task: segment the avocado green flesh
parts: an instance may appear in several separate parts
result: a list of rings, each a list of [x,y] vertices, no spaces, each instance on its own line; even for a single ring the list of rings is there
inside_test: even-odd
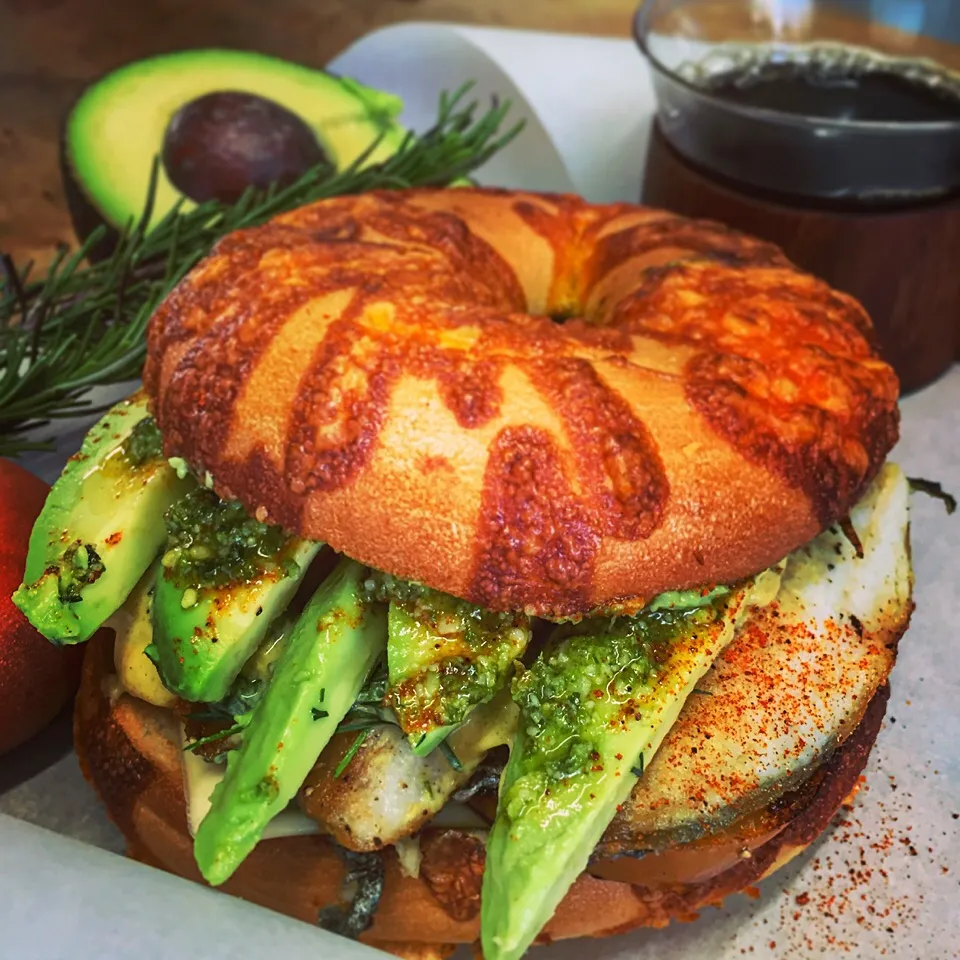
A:
[[[690,610],[706,606],[730,592],[730,588],[725,586],[719,586],[706,590],[667,591],[657,596],[646,608],[650,613],[665,609],[676,610]]]
[[[365,600],[360,590],[366,568],[344,558],[311,598],[292,633],[263,697],[258,703],[245,730],[241,747],[230,754],[225,777],[213,792],[211,808],[197,830],[194,855],[204,878],[214,886],[225,882],[255,846],[269,821],[289,804],[355,700],[375,662],[382,656],[386,640],[386,616],[381,606]]]
[[[501,783],[496,819],[489,836],[481,900],[481,939],[486,960],[517,960],[531,945],[587,862],[603,833],[675,721],[688,695],[731,639],[752,592],[751,587],[709,607],[644,613],[627,621],[613,621],[603,633],[558,636],[513,687],[521,712],[517,735]],[[586,624],[583,629],[596,630],[597,624]]]
[[[108,222],[120,229],[139,217],[144,209],[153,158],[161,153],[168,122],[182,106],[209,93],[220,91],[246,92],[270,99],[297,115],[314,130],[322,148],[339,171],[348,167],[382,136],[382,140],[366,159],[365,164],[380,162],[396,152],[406,132],[395,122],[403,104],[397,97],[304,66],[252,52],[209,49],[166,54],[123,66],[87,88],[71,111],[64,131],[67,164],[84,193]],[[149,224],[151,228],[181,200],[185,210],[197,206],[174,186],[160,165],[154,210]]]
[[[145,398],[135,397],[115,405],[88,433],[78,454],[70,459],[52,489],[32,530],[23,582],[12,599],[39,632],[58,645],[84,642],[118,610],[160,550],[165,538],[163,512],[190,489],[192,481],[179,478],[162,456],[150,457],[136,463],[123,447],[137,425],[149,415]]]
[[[249,681],[264,684],[269,683],[276,664],[282,656],[289,640],[290,634],[296,622],[296,616],[288,609],[272,621],[264,639],[257,649],[244,664],[241,670],[241,676]]]
[[[862,558],[839,527],[831,527],[786,558],[775,607],[752,614],[750,631],[744,631],[698,686],[706,696],[692,695],[650,767],[605,834],[599,854],[610,855],[625,850],[660,850],[724,830],[737,819],[757,812],[798,787],[847,739],[895,663],[896,646],[877,640],[907,616],[911,593],[909,546],[909,489],[900,469],[888,461],[849,514],[864,551]],[[771,683],[758,683],[757,678],[776,678],[776,702],[770,700]]]
[[[416,754],[425,757],[463,722],[473,709],[494,697],[505,684],[515,660],[523,654],[530,640],[530,626],[527,617],[493,614],[432,590],[418,588],[415,596],[390,600],[388,617],[389,629],[387,652],[389,683],[386,700],[393,708]]]
[[[247,660],[257,651],[273,620],[286,609],[321,546],[317,542],[297,540],[288,555],[295,565],[288,576],[277,570],[251,582],[227,585],[222,587],[182,586],[173,578],[162,574],[158,579],[153,606],[154,634],[158,666],[167,688],[186,700],[212,702],[224,698]]]

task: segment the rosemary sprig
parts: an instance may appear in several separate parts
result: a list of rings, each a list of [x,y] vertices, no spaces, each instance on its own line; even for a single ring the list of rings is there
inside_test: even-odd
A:
[[[334,778],[339,779],[347,767],[354,758],[365,740],[369,732],[369,728],[365,728],[360,731],[351,746],[338,764],[334,772]]]
[[[479,118],[477,101],[464,102],[472,83],[441,97],[436,124],[422,135],[408,134],[395,154],[381,163],[364,166],[379,140],[342,173],[321,164],[284,189],[250,190],[231,206],[212,200],[185,211],[178,204],[147,232],[153,210],[159,166],[155,158],[143,215],[120,234],[111,257],[98,263],[85,263],[88,254],[107,234],[101,227],[72,255],[61,249],[43,279],[31,280],[31,263],[18,269],[7,255],[0,257],[0,456],[16,456],[30,449],[48,449],[52,442],[28,440],[23,434],[55,419],[95,412],[87,395],[89,388],[137,379],[145,356],[145,331],[151,314],[175,284],[227,233],[264,223],[277,214],[323,198],[372,190],[447,185],[477,169],[519,133],[522,122],[500,133],[510,104],[496,102]]]
[[[189,751],[193,751],[200,747],[209,743],[225,739],[243,731],[246,725],[242,723],[236,723],[231,727],[192,741],[185,746],[184,750]]]
[[[461,772],[463,768],[461,762],[457,756],[452,746],[445,739],[439,744],[439,748],[444,755],[451,767],[457,772]]]

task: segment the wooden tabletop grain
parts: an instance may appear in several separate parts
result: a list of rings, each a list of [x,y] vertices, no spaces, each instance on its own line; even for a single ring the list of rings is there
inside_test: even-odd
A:
[[[58,242],[73,240],[60,182],[58,166],[58,133],[65,111],[85,84],[110,69],[137,58],[178,49],[219,46],[256,50],[320,67],[356,39],[379,26],[406,20],[438,20],[620,36],[628,35],[636,0],[201,0],[0,0],[0,249],[19,259],[33,258],[45,263]]]
[[[256,50],[319,68],[356,39],[380,26],[407,20],[433,20],[628,37],[638,0],[199,0],[0,0],[0,249],[19,260],[33,258],[44,264],[58,243],[74,241],[63,197],[58,166],[58,134],[66,110],[85,84],[109,70],[134,59],[179,49],[216,46]],[[873,43],[900,54],[933,56],[960,70],[960,35],[947,44],[930,36],[916,37],[876,23],[865,33],[861,16],[869,0],[821,0],[813,17],[838,41]],[[739,0],[705,0],[703,7],[711,10],[716,28],[729,31],[732,17],[744,39],[754,30],[767,31],[764,11],[793,10],[803,22],[809,17],[805,6],[773,0],[758,4]],[[960,20],[954,12],[945,20],[960,34]],[[936,6],[960,0],[930,0],[930,11],[945,10]]]

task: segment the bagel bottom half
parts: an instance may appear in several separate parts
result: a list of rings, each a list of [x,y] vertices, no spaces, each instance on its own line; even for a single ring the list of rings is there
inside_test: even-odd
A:
[[[89,643],[75,713],[75,740],[81,768],[105,804],[109,815],[126,838],[129,856],[203,884],[195,862],[186,817],[177,722],[172,713],[124,694],[114,673],[111,637],[99,636]],[[758,882],[803,851],[823,831],[840,805],[854,791],[882,722],[889,690],[885,685],[876,693],[856,730],[793,797],[780,798],[774,806],[791,814],[770,838],[769,831],[747,855],[708,879],[650,887],[628,882],[631,863],[645,862],[627,857],[597,863],[573,885],[540,940],[606,936],[642,926],[662,927],[675,920],[694,920],[700,910]],[[476,942],[479,932],[479,895],[483,861],[482,844],[475,836],[450,830],[425,831],[421,836],[422,863],[419,877],[405,876],[391,847],[385,853],[385,889],[372,926],[360,939],[399,956],[424,960],[447,955],[457,944]],[[319,835],[273,839],[261,842],[221,890],[314,924],[320,909],[340,901],[346,868],[330,839]],[[618,879],[601,879],[596,873],[610,872],[611,863]]]

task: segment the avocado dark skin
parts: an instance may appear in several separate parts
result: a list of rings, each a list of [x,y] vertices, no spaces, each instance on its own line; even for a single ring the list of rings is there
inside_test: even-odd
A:
[[[81,244],[99,228],[104,227],[105,231],[99,240],[90,247],[87,255],[90,262],[96,263],[109,258],[114,252],[119,236],[119,231],[107,222],[83,192],[73,174],[67,153],[65,132],[60,135],[59,163],[62,183],[66,202],[74,232]]]

